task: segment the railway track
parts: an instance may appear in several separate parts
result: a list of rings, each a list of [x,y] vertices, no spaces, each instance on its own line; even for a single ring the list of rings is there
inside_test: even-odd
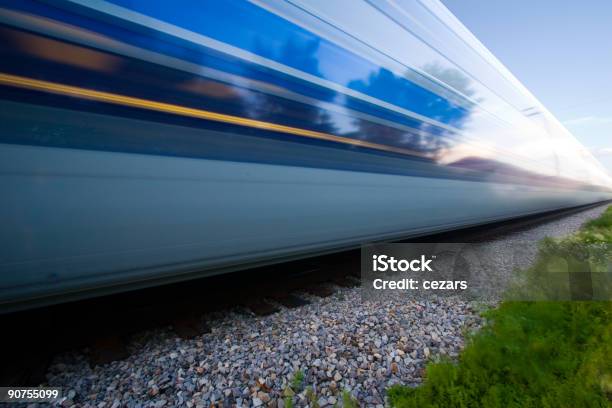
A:
[[[295,308],[310,303],[310,297],[328,297],[341,287],[353,287],[359,285],[359,249],[258,268],[181,283],[74,302],[0,316],[0,323],[3,328],[2,366],[0,370],[0,383],[4,386],[35,386],[45,381],[45,373],[54,355],[67,350],[87,348],[91,365],[102,364],[128,357],[131,337],[149,329],[171,326],[178,337],[193,338],[207,332],[209,315],[230,310],[262,316],[275,313],[280,307]],[[481,242],[532,228],[603,204],[598,204],[563,210],[413,239],[405,242]]]

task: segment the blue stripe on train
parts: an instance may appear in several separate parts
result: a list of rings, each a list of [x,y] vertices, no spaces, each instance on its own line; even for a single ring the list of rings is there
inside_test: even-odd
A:
[[[187,0],[172,1],[172,7],[167,7],[169,3],[116,0],[116,4],[243,49],[307,73],[339,84],[446,124],[459,128],[464,123],[469,111],[418,85],[370,62],[298,26],[252,4],[237,0],[198,2]],[[37,13],[105,34],[125,42],[196,63],[209,65],[207,59],[202,60],[201,53],[194,53],[194,45],[185,41],[151,29],[148,36],[137,32],[143,30],[125,30],[116,20],[114,27],[89,18],[85,19],[56,8],[25,0],[10,7]],[[323,100],[343,103],[343,99],[336,92],[321,88],[312,96],[314,85],[241,60],[231,60],[226,64],[219,65],[215,68],[279,85]],[[72,12],[95,14],[103,20],[112,18],[107,15],[101,15],[70,3],[60,1],[53,4],[62,5]],[[362,105],[371,105],[347,97],[352,108],[363,109]],[[322,72],[322,66],[342,67]],[[171,43],[182,45],[182,49],[174,48]],[[403,115],[395,114],[396,120]]]
[[[413,130],[396,128],[357,118],[347,112],[337,112],[316,104],[306,104],[267,94],[218,82],[202,81],[200,76],[124,57],[111,71],[99,71],[33,56],[11,45],[37,40],[29,34],[0,26],[0,56],[3,72],[90,89],[96,89],[146,99],[202,109],[274,123],[339,135],[349,138],[416,151],[430,152],[454,142],[458,135],[425,126],[422,122],[412,121]],[[4,98],[95,111],[105,110],[101,103],[71,98],[63,98],[53,95],[43,97],[38,93],[24,92],[16,89],[4,91]],[[168,121],[170,117],[156,112],[149,112],[147,120]],[[312,139],[289,136],[303,143],[318,143]],[[200,85],[205,89],[192,91],[184,86],[189,84]],[[206,89],[216,89],[217,95],[206,94]],[[124,110],[133,114],[133,109]],[[7,136],[0,135],[0,140]]]
[[[206,36],[254,53],[299,70],[353,89],[382,100],[450,125],[461,123],[466,114],[466,110],[404,78],[399,77],[373,63],[274,14],[257,6],[242,0],[210,1],[188,0],[174,0],[170,8],[166,2],[123,0],[110,0],[110,2]],[[341,69],[329,69],[323,72],[323,65],[341,67]],[[330,60],[334,64],[320,64],[319,61],[324,58]]]

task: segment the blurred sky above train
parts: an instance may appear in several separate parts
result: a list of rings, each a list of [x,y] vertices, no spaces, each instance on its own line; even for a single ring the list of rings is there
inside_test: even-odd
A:
[[[524,0],[502,1],[464,0],[441,0],[510,71],[598,158],[608,171],[612,173],[612,3],[608,0],[571,1],[567,0]]]

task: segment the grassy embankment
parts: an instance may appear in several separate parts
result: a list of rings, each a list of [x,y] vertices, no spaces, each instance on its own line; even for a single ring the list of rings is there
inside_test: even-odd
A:
[[[444,361],[430,363],[427,367],[425,383],[416,388],[393,386],[388,393],[392,406],[400,408],[415,407],[612,407],[612,311],[610,274],[590,273],[595,299],[608,299],[604,301],[566,301],[584,296],[584,279],[568,284],[573,280],[566,271],[583,270],[588,264],[591,271],[602,272],[612,257],[612,230],[612,206],[601,217],[589,222],[576,234],[560,240],[546,239],[541,243],[537,260],[531,268],[520,272],[520,280],[508,292],[511,299],[539,299],[539,301],[504,301],[496,308],[485,312],[488,323],[482,330],[471,336],[458,362]],[[588,297],[590,283],[587,278],[586,292]]]

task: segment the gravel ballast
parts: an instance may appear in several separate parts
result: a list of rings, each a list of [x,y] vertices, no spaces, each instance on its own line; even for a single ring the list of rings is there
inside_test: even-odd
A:
[[[215,403],[225,406],[267,406],[284,408],[287,395],[298,406],[310,405],[331,406],[342,403],[342,393],[349,392],[362,406],[385,406],[385,389],[396,383],[417,385],[421,382],[426,361],[445,355],[455,358],[464,346],[464,332],[478,329],[482,323],[476,304],[455,299],[416,301],[400,297],[391,297],[384,301],[362,301],[360,288],[340,288],[331,296],[323,299],[301,294],[313,303],[294,309],[281,308],[280,312],[264,317],[256,317],[237,309],[204,317],[212,331],[190,340],[180,339],[169,327],[139,334],[130,341],[131,354],[127,359],[90,368],[86,350],[78,350],[56,356],[47,374],[47,385],[62,387],[64,392],[63,406],[120,407],[208,407]],[[606,207],[601,206],[495,240],[491,243],[497,245],[506,241],[536,241],[546,236],[562,236],[577,230],[584,221],[598,216]],[[303,373],[303,381],[296,381],[296,373]]]

